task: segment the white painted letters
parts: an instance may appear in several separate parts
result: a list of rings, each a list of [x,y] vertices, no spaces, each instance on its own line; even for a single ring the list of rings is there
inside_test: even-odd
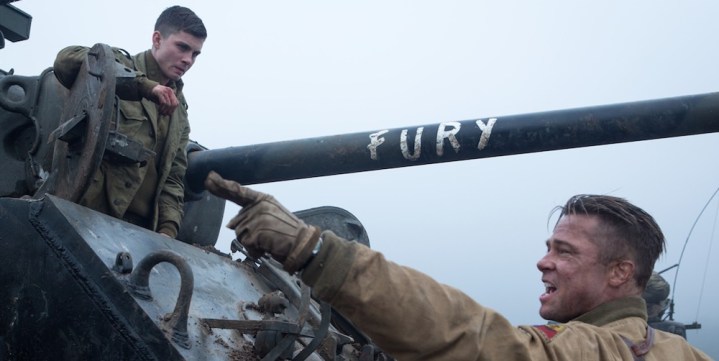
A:
[[[460,130],[461,126],[461,122],[448,122],[446,123],[441,123],[438,128],[436,140],[436,151],[438,156],[443,156],[443,151],[444,139],[448,139],[452,147],[457,154],[460,149],[460,145],[455,136]]]
[[[367,146],[370,152],[370,156],[372,160],[378,160],[377,151],[377,147],[385,142],[385,139],[381,136],[389,132],[388,130],[383,130],[369,135],[370,142]]]
[[[420,157],[421,153],[421,139],[423,132],[424,127],[419,127],[415,136],[414,143],[414,152],[410,155],[409,148],[407,142],[407,137],[408,129],[403,129],[401,133],[400,146],[403,157],[408,160],[412,161],[416,161]]]
[[[481,119],[477,119],[476,123],[479,128],[482,132],[477,148],[478,150],[482,150],[486,147],[490,137],[492,129],[497,119],[498,118],[490,118],[485,125]]]
[[[436,136],[436,152],[437,156],[442,157],[444,153],[445,140],[447,140],[455,153],[459,153],[461,146],[457,137],[462,127],[462,122],[452,121],[454,122],[445,122],[438,125]],[[422,150],[422,140],[423,132],[425,127],[418,127],[415,134],[413,144],[409,144],[408,137],[409,129],[402,129],[400,135],[399,143],[401,153],[404,159],[415,162],[420,159]],[[481,133],[480,138],[477,145],[477,149],[481,151],[488,146],[490,137],[494,126],[498,119],[496,118],[489,118],[486,122],[480,119],[474,121]],[[390,130],[383,130],[370,134],[369,133],[370,143],[366,146],[370,153],[371,160],[378,160],[378,154],[377,150],[386,140],[385,135],[390,134]],[[394,143],[396,135],[392,135],[392,147],[395,147]],[[469,128],[475,129],[467,124]]]

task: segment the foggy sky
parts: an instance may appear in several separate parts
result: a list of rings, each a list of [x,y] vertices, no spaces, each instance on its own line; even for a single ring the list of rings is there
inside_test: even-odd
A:
[[[289,1],[179,2],[195,10],[208,27],[209,36],[194,68],[184,78],[193,138],[208,149],[438,123],[714,92],[719,86],[719,45],[713,38],[719,33],[719,3],[711,1],[641,1],[630,2],[506,1],[499,4],[477,1]],[[514,324],[541,324],[538,298],[544,288],[535,264],[545,251],[544,242],[551,232],[550,211],[575,193],[598,193],[624,197],[654,215],[668,239],[667,253],[657,262],[657,271],[677,263],[686,243],[677,278],[675,320],[702,323],[702,330],[688,332],[688,339],[715,359],[719,358],[719,314],[712,308],[719,303],[719,246],[713,244],[719,199],[710,203],[687,242],[692,225],[719,184],[719,135],[704,135],[432,165],[258,185],[253,188],[272,194],[293,211],[331,204],[351,211],[367,229],[372,247],[399,263],[413,267],[464,291],[480,303],[501,312]],[[0,68],[34,76],[51,65],[55,55],[64,45],[92,45],[101,41],[135,53],[148,49],[156,15],[174,2],[133,0],[124,2],[23,0],[13,4],[34,16],[30,41],[8,44],[0,53]],[[228,253],[232,232],[223,230],[217,247]],[[226,220],[238,210],[228,204]],[[673,284],[676,269],[664,274]]]

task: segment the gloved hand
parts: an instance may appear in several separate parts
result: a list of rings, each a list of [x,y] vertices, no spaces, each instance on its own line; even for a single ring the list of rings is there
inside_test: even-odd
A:
[[[243,186],[236,182],[224,179],[212,170],[205,181],[205,188],[215,195],[232,201],[242,207],[239,213],[228,223],[227,228],[234,228],[238,241],[244,245],[251,257],[258,258],[267,253],[282,264],[285,270],[291,274],[300,270],[309,260],[320,236],[320,229],[306,224],[278,202],[273,196],[259,192]]]

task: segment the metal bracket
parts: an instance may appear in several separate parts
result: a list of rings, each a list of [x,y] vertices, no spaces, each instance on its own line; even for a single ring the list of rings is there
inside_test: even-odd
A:
[[[144,147],[142,143],[134,140],[123,134],[116,131],[110,131],[109,133],[104,156],[108,160],[120,163],[131,164],[138,163],[141,167],[146,165],[148,160],[156,155],[156,153]]]
[[[88,118],[87,112],[83,110],[80,114],[76,115],[63,123],[51,133],[48,140],[48,144],[54,143],[58,139],[70,144],[73,144],[82,139],[85,132],[86,125],[86,121]]]

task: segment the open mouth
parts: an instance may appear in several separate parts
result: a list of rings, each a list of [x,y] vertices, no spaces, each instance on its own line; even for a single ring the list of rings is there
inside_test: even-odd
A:
[[[540,300],[543,304],[544,303],[548,301],[552,298],[553,294],[557,291],[557,288],[552,284],[548,282],[544,282],[545,292],[541,295],[540,296]]]
[[[551,294],[555,292],[556,292],[556,287],[555,287],[551,284],[547,282],[544,282],[545,290],[545,294]]]

